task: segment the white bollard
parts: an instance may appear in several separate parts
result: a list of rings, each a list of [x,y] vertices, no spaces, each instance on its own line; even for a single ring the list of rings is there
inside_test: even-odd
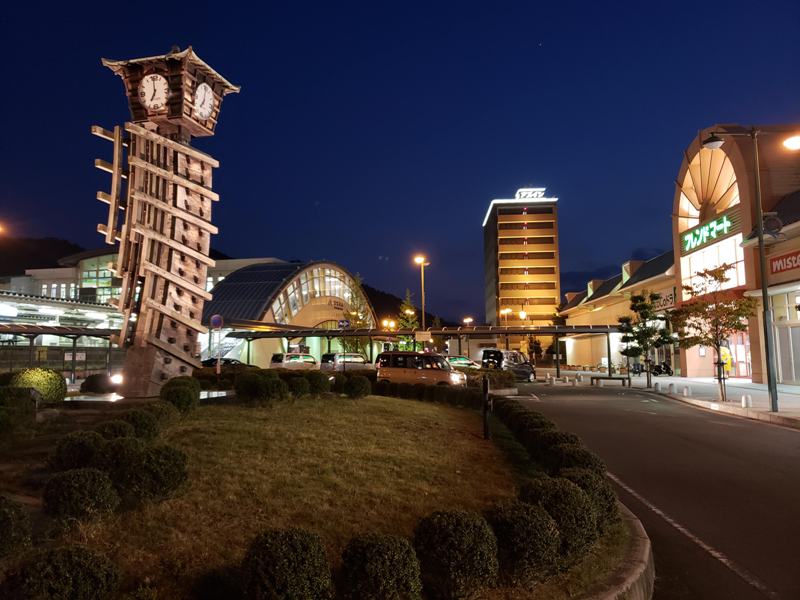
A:
[[[741,400],[741,404],[742,408],[752,408],[752,396],[748,394],[746,394],[742,396]]]
[[[563,378],[563,382],[568,384],[570,381],[569,377],[568,376],[564,376]]]
[[[682,390],[682,393],[684,397],[689,397],[691,394],[691,388],[688,386],[684,386]]]
[[[659,382],[655,382],[653,386],[654,392],[658,393],[661,392],[661,385]]]
[[[577,378],[572,381],[572,386],[577,386],[578,383]]]
[[[604,387],[604,380],[600,379],[598,380],[597,381],[597,386],[600,387]]]
[[[677,392],[677,388],[675,383],[672,383],[668,384],[668,393],[672,394],[676,394]]]

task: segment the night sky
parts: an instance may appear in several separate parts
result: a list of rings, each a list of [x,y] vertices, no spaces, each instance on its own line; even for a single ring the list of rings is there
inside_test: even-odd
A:
[[[480,2],[262,3],[256,6],[226,2],[61,3],[57,10],[32,2],[6,4],[0,30],[3,67],[0,220],[15,236],[59,236],[91,248],[103,244],[95,229],[107,208],[94,199],[95,190],[107,190],[111,177],[92,168],[94,157],[110,158],[111,145],[88,134],[91,123],[110,127],[129,118],[121,80],[100,65],[100,56],[121,59],[165,53],[173,44],[192,45],[200,56],[243,91],[225,98],[216,137],[198,140],[196,145],[221,160],[213,185],[223,196],[213,215],[221,230],[213,245],[230,256],[333,260],[360,274],[370,285],[402,295],[406,287],[418,292],[418,272],[410,257],[423,250],[432,260],[426,274],[428,308],[451,318],[483,317],[482,219],[490,199],[512,197],[518,187],[540,186],[559,197],[563,291],[582,285],[591,272],[607,273],[632,256],[649,257],[669,247],[674,181],[683,151],[700,128],[718,122],[763,123],[800,122],[800,1],[778,2]]]

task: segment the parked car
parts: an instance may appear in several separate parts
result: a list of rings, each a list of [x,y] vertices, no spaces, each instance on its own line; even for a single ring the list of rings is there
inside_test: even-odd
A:
[[[313,370],[319,368],[316,360],[311,354],[295,353],[277,353],[272,355],[270,364],[270,368],[282,368],[300,370]]]
[[[517,381],[525,381],[532,382],[536,380],[536,374],[535,367],[522,352],[511,350],[503,350],[495,348],[484,348],[480,350],[480,362],[482,367],[491,369],[494,368],[501,369],[513,372]]]
[[[469,357],[461,355],[456,356],[447,356],[446,359],[450,364],[451,366],[455,367],[475,369],[480,369],[482,365],[470,359]]]
[[[451,385],[462,386],[466,385],[466,374],[453,369],[444,357],[438,354],[412,352],[393,351],[381,353],[377,358],[377,377],[378,381],[432,385]]]
[[[360,353],[326,353],[321,356],[320,369],[324,371],[340,371],[371,370],[375,368],[364,355]]]
[[[223,367],[246,366],[253,366],[236,359],[222,357],[224,358],[220,358],[220,365]],[[217,357],[212,357],[210,358],[204,359],[201,363],[203,367],[216,367],[217,363]]]

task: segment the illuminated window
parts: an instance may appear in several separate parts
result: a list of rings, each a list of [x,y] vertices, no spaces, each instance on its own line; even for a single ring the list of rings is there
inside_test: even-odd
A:
[[[704,247],[687,256],[681,257],[682,285],[695,285],[700,281],[696,274],[700,271],[712,269],[726,263],[732,266],[726,273],[728,280],[722,285],[721,289],[729,289],[746,285],[743,250],[740,245],[743,238],[742,233],[713,244]],[[684,292],[684,299],[688,297],[688,293]]]
[[[58,297],[58,284],[52,283],[50,289],[50,297],[54,298]]]
[[[60,298],[66,299],[67,297],[67,284],[63,283],[61,284],[60,285]]]
[[[43,296],[47,296],[48,288],[47,284],[42,284],[41,289],[41,295]]]
[[[72,300],[73,299],[77,298],[77,287],[75,283],[70,283],[69,286],[69,296]]]

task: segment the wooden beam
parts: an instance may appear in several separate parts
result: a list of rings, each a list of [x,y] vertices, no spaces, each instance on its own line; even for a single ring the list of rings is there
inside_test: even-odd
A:
[[[146,299],[145,305],[159,312],[169,319],[172,319],[198,332],[206,332],[207,330],[200,321],[190,318],[183,314],[158,303],[151,299]]]
[[[117,242],[121,241],[121,237],[118,231],[108,231],[107,225],[103,224],[97,224],[97,231],[105,236],[107,244],[113,244]]]
[[[133,230],[149,239],[162,243],[179,252],[181,252],[211,267],[215,266],[215,261],[208,256],[162,234],[160,234],[141,225],[136,225]]]
[[[109,141],[114,142],[114,136],[113,132],[106,129],[100,126],[96,125],[91,125],[91,133],[96,136]],[[127,148],[127,143],[123,142],[123,146]]]
[[[159,209],[169,213],[174,217],[191,223],[212,234],[218,234],[218,228],[206,220],[185,210],[167,203],[141,191],[134,191],[133,194],[138,200],[150,204]]]
[[[129,156],[129,165],[133,167],[137,167],[145,170],[163,178],[172,183],[180,185],[214,201],[219,201],[219,194],[214,192],[200,184],[194,182],[181,176],[161,168],[150,163],[135,156]]]
[[[196,368],[200,368],[201,364],[200,360],[189,354],[184,352],[182,349],[175,348],[174,346],[163,341],[154,336],[147,336],[146,342],[155,346],[169,354]]]
[[[99,169],[109,173],[113,175],[114,169],[113,165],[107,161],[100,159],[95,159],[94,166]],[[122,169],[119,176],[123,179],[127,179],[128,173],[126,170]]]
[[[169,139],[135,124],[128,122],[125,126],[126,131],[167,147],[181,153],[208,164],[215,168],[219,167],[219,162],[211,156],[191,147]]]
[[[206,300],[211,300],[212,296],[202,288],[191,282],[187,281],[181,277],[163,269],[149,262],[145,262],[143,266],[145,270],[149,271],[177,285]]]

